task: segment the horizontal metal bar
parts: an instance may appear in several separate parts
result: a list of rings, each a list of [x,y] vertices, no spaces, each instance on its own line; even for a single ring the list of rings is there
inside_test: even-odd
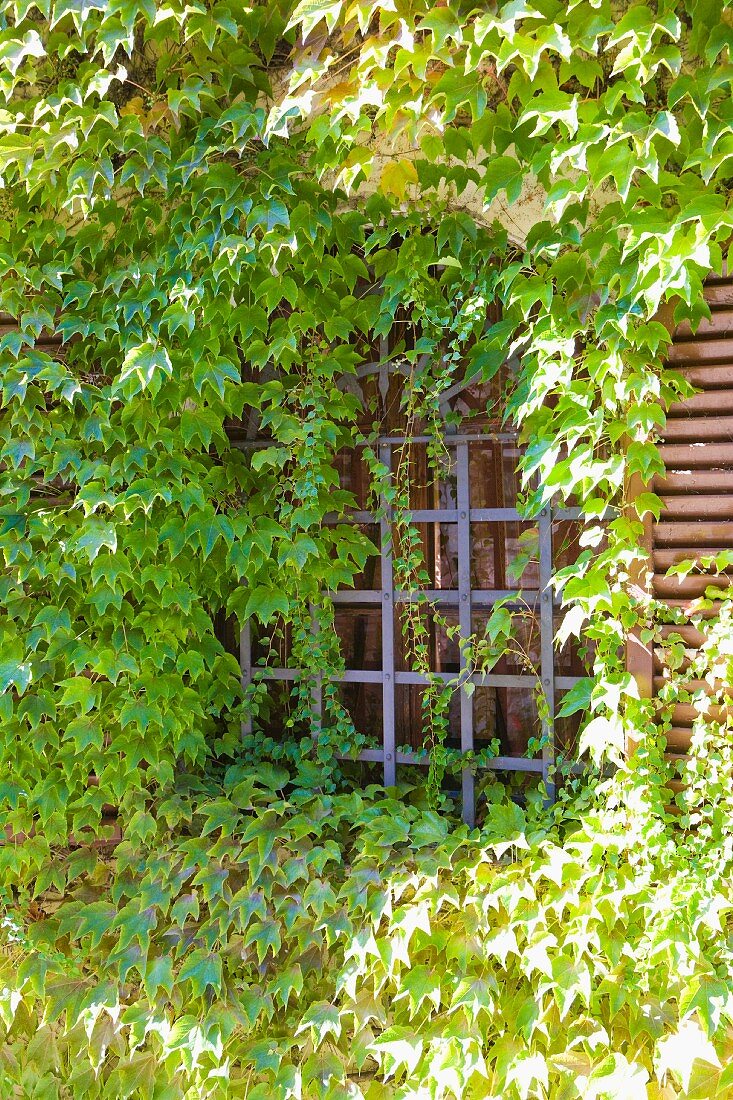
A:
[[[503,770],[524,772],[531,773],[542,773],[543,767],[543,763],[541,759],[518,758],[504,756],[490,759],[485,765],[481,766],[480,770]]]
[[[516,508],[507,507],[497,508],[471,508],[469,515],[471,522],[483,522],[516,521],[526,523],[536,523],[536,518],[522,513]],[[600,516],[587,516],[580,507],[575,508],[554,510],[552,518],[553,523],[562,521],[607,522],[619,515],[618,509],[609,508]],[[458,522],[459,514],[457,508],[443,509],[415,509],[408,512],[414,522]],[[340,517],[334,514],[327,514],[322,522],[329,525],[337,522],[370,523],[378,522],[374,513],[366,510],[357,510]]]
[[[381,670],[353,670],[349,669],[338,675],[333,675],[329,677],[330,682],[339,683],[383,684],[384,674]]]
[[[469,510],[469,522],[516,522],[532,524],[535,520],[520,513],[518,509],[509,507],[498,507],[494,508],[473,508]],[[428,508],[406,510],[405,517],[409,522],[418,523],[460,523],[461,515],[457,508]],[[327,514],[321,522],[329,526],[340,523],[365,524],[375,524],[380,521],[375,513],[365,510],[350,511],[342,516],[332,513]]]
[[[534,519],[527,519],[516,508],[508,507],[494,507],[492,508],[470,508],[468,512],[469,522],[497,522],[512,521],[534,523]],[[459,522],[466,516],[456,508],[444,509],[417,509],[409,510],[408,514],[412,522]]]
[[[512,600],[520,604],[535,603],[539,596],[538,590],[529,590],[521,592],[514,590],[493,590],[471,589],[471,601],[473,608],[480,607],[488,607],[501,600]],[[454,589],[434,590],[395,591],[395,602],[412,602],[421,598],[439,605],[459,605],[459,591]]]
[[[441,436],[439,441],[448,446],[464,443],[516,442],[519,435],[518,431],[490,432],[480,433],[458,433],[454,434],[446,433]],[[377,441],[381,445],[399,446],[408,443],[435,443],[435,437],[425,434],[407,437],[399,435],[380,436]],[[373,446],[373,440],[366,439],[357,442],[356,446]]]
[[[537,677],[530,674],[473,673],[469,676],[461,678],[461,684],[470,682],[478,687],[511,688],[532,688],[537,682]],[[446,683],[455,682],[458,690],[459,672],[434,672],[429,675],[408,671],[396,671],[394,675],[395,684],[422,686],[433,680],[439,680]],[[385,674],[380,670],[362,670],[350,669],[325,678],[334,683],[349,683],[382,684]],[[304,675],[302,670],[284,668],[265,667],[253,669],[253,675],[263,679],[286,681],[292,681]],[[558,682],[567,689],[581,678],[573,677]]]
[[[536,677],[530,674],[516,674],[474,673],[460,682],[471,682],[477,686],[510,688],[515,687],[530,687],[536,683]],[[348,669],[338,674],[331,675],[328,679],[336,683],[381,683],[383,678],[382,670],[373,670]],[[429,677],[424,674],[398,670],[395,674],[396,683],[417,684],[427,683],[431,679],[439,679],[446,682],[458,679],[459,672],[432,672]],[[274,680],[292,681],[303,675],[302,670],[290,668],[267,666],[259,667],[255,666],[252,670],[252,675]],[[585,677],[577,676],[560,676],[555,678],[556,687],[562,691],[570,690]]]
[[[483,765],[479,766],[479,770],[506,771],[514,771],[538,774],[542,772],[542,760],[519,757],[503,756],[492,758]],[[344,761],[367,762],[381,762],[383,758],[383,750],[361,750],[358,754],[351,756],[347,754],[339,754],[339,759]],[[396,752],[396,764],[428,767],[430,762],[429,756],[419,756],[411,752]]]
[[[528,523],[537,523],[534,519],[522,515],[516,508],[506,507],[495,507],[491,508],[471,508],[469,514],[471,522],[489,522],[516,521]]]
[[[355,756],[350,756],[346,754],[337,754],[339,759],[344,760],[353,760],[363,762],[372,762],[383,763],[384,759],[384,753],[383,749],[366,749],[361,751]]]
[[[381,604],[383,599],[383,594],[381,590],[373,590],[343,589],[336,592],[328,593],[322,593],[330,598],[334,605],[373,604]]]
[[[521,757],[504,757],[493,758],[485,765],[478,766],[480,770],[497,770],[520,771],[528,773],[542,773],[542,761],[538,759],[532,759]],[[357,755],[337,754],[337,758],[343,761],[360,762],[383,762],[383,750],[378,749],[361,750]],[[397,764],[429,767],[429,756],[418,758],[416,754],[409,753],[397,753]],[[573,775],[581,775],[588,770],[588,765],[581,762],[575,762],[569,766],[568,771]],[[607,767],[602,770],[602,774],[607,778],[613,774],[612,767]],[[683,755],[678,759],[686,759]]]
[[[449,523],[458,522],[458,510],[455,508],[448,508],[442,509],[438,508],[416,509],[408,509],[405,514],[405,518],[407,522],[420,523]]]
[[[477,673],[461,678],[461,683],[470,682],[479,687],[495,687],[500,688],[525,687],[530,688],[536,684],[537,678],[531,675],[506,675]],[[453,681],[457,683],[459,676],[459,672],[433,672],[430,677],[424,674],[404,671],[399,671],[394,674],[396,684],[415,685],[427,684],[432,679],[438,679],[446,683]]]
[[[537,676],[530,674],[522,674],[474,673],[469,678],[470,682],[479,687],[516,688],[533,688],[537,682]]]
[[[471,508],[469,515],[471,522],[492,522],[513,521],[530,524],[536,522],[535,517],[528,516],[517,509],[508,507],[502,508]],[[601,516],[586,516],[580,508],[553,511],[553,523],[582,521],[586,523],[593,521],[603,523],[615,518],[620,514],[617,509],[610,508]],[[459,521],[459,514],[457,508],[443,509],[413,509],[408,513],[412,521],[417,523],[432,522],[454,523]],[[332,525],[338,523],[377,524],[378,518],[375,513],[367,510],[353,510],[341,516],[330,512],[320,521],[325,525]]]
[[[411,509],[406,511],[404,515],[407,522],[421,523],[436,522],[458,522],[458,511],[454,508],[447,508],[443,509]],[[379,522],[379,518],[375,513],[362,510],[349,512],[342,516],[330,513],[326,515],[322,521],[323,525],[333,525],[340,522],[347,523],[375,524]]]
[[[501,600],[511,600],[522,606],[535,604],[539,595],[538,590],[530,589],[520,592],[516,590],[495,590],[473,589],[470,594],[473,607],[488,607]],[[413,590],[395,590],[394,597],[396,603],[406,603],[421,600],[439,605],[458,606],[460,593],[457,589],[448,589],[430,590],[417,589]],[[322,593],[328,595],[334,604],[342,605],[379,604],[384,597],[381,590],[367,590],[345,589],[334,593]]]
[[[441,436],[439,442],[447,446],[454,446],[459,443],[476,443],[517,442],[518,432],[506,432],[495,432],[460,434],[446,434]],[[418,435],[407,437],[395,435],[355,441],[351,446],[361,447],[380,446],[402,446],[406,444],[426,444],[435,442],[435,437],[428,435]],[[256,439],[258,440],[237,439],[235,435],[237,428],[228,428],[230,445],[238,449],[248,450],[282,446],[286,446],[276,439],[268,440]]]

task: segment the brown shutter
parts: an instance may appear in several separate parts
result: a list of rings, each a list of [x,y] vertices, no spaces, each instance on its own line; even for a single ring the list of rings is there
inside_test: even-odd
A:
[[[703,596],[709,586],[726,588],[733,576],[691,575],[683,579],[664,576],[672,564],[733,548],[733,276],[709,280],[704,294],[712,312],[711,319],[702,321],[694,335],[686,323],[674,329],[669,365],[683,374],[699,392],[670,407],[661,450],[666,469],[666,476],[655,478],[651,488],[664,501],[660,519],[647,525],[647,548],[651,555],[653,594],[668,604],[689,612],[696,597]],[[632,638],[629,644],[628,668],[635,674],[643,694],[657,693],[663,683],[664,661],[662,652],[646,650]],[[672,728],[667,736],[669,752],[684,753],[689,747],[691,727],[697,712],[691,706],[677,705],[672,712]],[[690,650],[699,646],[704,638],[692,625],[663,628],[662,634],[681,634]],[[704,614],[715,615],[714,607]]]

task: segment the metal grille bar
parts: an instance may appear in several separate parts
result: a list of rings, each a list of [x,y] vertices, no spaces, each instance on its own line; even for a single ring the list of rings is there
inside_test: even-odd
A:
[[[459,442],[464,442],[484,444],[488,442],[516,442],[519,434],[515,431],[494,432],[488,431],[484,433],[457,433],[445,438],[446,445],[454,445]],[[272,440],[250,439],[237,436],[237,428],[229,428],[228,433],[232,447],[246,450],[277,446]],[[357,448],[376,446],[402,446],[406,441],[405,436],[393,435],[386,435],[375,438],[366,438],[358,441],[353,445]],[[409,444],[428,444],[434,442],[434,437],[429,435],[416,435],[409,438]]]
[[[471,554],[469,466],[469,454],[467,442],[456,443],[457,506],[458,512],[458,556],[459,630],[461,638],[468,638],[472,632]],[[474,748],[473,725],[473,698],[461,687],[460,696],[460,743],[462,753],[471,752]],[[473,772],[468,768],[463,768],[461,777],[463,820],[471,826],[475,823],[475,784]],[[459,670],[464,673],[467,663],[465,651],[461,646],[459,658]]]
[[[457,588],[410,592],[395,588],[392,537],[392,515],[388,492],[381,492],[378,511],[355,511],[345,517],[329,516],[329,522],[371,523],[379,526],[381,588],[368,590],[341,590],[330,595],[335,604],[352,608],[381,607],[381,669],[350,668],[327,679],[336,683],[382,685],[382,747],[366,749],[349,758],[382,765],[384,785],[395,785],[398,765],[428,765],[427,753],[397,751],[397,716],[395,690],[397,686],[422,686],[436,679],[483,688],[532,691],[537,688],[537,677],[527,673],[468,673],[465,650],[460,647],[458,672],[435,670],[428,675],[396,669],[395,642],[398,604],[421,599],[437,607],[457,609],[459,633],[464,639],[473,633],[473,613],[478,609],[489,609],[500,599],[532,611],[538,616],[540,639],[540,676],[543,698],[541,757],[500,755],[481,764],[490,771],[506,771],[542,775],[549,799],[554,797],[553,769],[556,757],[554,713],[556,691],[569,690],[581,677],[556,676],[553,645],[555,600],[551,588],[553,557],[553,522],[581,519],[577,509],[553,510],[545,505],[537,519],[529,519],[511,507],[472,507],[470,446],[514,442],[514,433],[497,433],[482,435],[447,435],[443,441],[455,454],[455,503],[443,508],[422,508],[411,511],[412,522],[424,524],[454,524],[457,552]],[[472,586],[472,523],[529,522],[539,526],[539,587],[525,591],[477,589]],[[318,733],[322,716],[323,680],[302,669],[279,667],[253,668],[251,630],[247,624],[241,632],[240,649],[243,687],[254,679],[295,682],[303,677],[312,678],[314,734]],[[460,746],[463,754],[475,751],[475,697],[460,688]],[[472,826],[475,820],[475,767],[464,767],[460,773],[463,819]],[[393,449],[407,442],[400,436],[385,436],[378,441],[378,456],[390,480],[393,469]],[[252,729],[250,719],[243,724],[243,733]]]
[[[538,599],[540,592],[532,590],[520,593],[515,590],[490,590],[472,589],[472,600],[475,607],[488,607],[501,600],[513,600],[524,605],[532,606]],[[394,588],[393,593],[395,603],[412,602],[419,600],[439,605],[458,605],[460,601],[460,589],[406,591]],[[328,594],[334,604],[380,604],[384,593],[380,590],[346,590]]]
[[[533,688],[536,684],[536,678],[528,674],[516,674],[474,673],[467,677],[461,677],[461,682],[470,682],[480,687],[517,688]],[[378,670],[347,669],[341,673],[328,676],[329,682],[340,683],[382,684],[384,674]],[[268,666],[252,670],[253,678],[276,681],[294,681],[309,673],[297,669]],[[429,678],[420,672],[396,671],[394,675],[394,682],[398,685],[421,685],[429,682]],[[567,691],[582,679],[578,676],[569,676],[563,677],[555,675],[555,687],[561,691]],[[457,679],[456,673],[435,671],[430,673],[430,679],[442,679],[447,683]]]
[[[385,786],[393,786],[396,782],[395,675],[394,635],[395,630],[393,562],[391,521],[391,508],[383,493],[379,504],[383,515],[380,524],[382,596],[382,651],[384,782]],[[391,476],[392,466],[392,456],[390,444],[382,444],[379,449],[380,460]]]
[[[499,507],[487,508],[470,508],[470,522],[479,522],[513,521],[527,523],[534,522],[514,507]],[[409,509],[409,519],[415,523],[435,522],[446,523],[459,523],[460,508],[437,509],[431,508]],[[332,513],[325,515],[323,523],[329,525],[341,523],[366,524],[376,524],[380,519],[376,513],[366,510],[358,510],[343,516]],[[571,510],[565,518],[578,518],[581,510]],[[466,444],[457,444],[458,448],[464,447],[468,449]]]
[[[551,776],[555,761],[554,720],[555,708],[554,653],[553,645],[554,635],[552,590],[551,588],[553,555],[552,550],[552,518],[550,506],[545,506],[541,511],[539,519],[539,565],[541,594],[540,615],[541,678],[544,698],[544,712],[542,716],[543,765],[542,772],[547,791],[548,798],[554,799],[555,786]]]
[[[239,647],[240,670],[242,690],[244,694],[252,682],[253,669],[252,664],[251,625],[247,620],[240,631]],[[251,713],[246,713],[241,724],[241,733],[243,738],[252,733],[252,718]]]

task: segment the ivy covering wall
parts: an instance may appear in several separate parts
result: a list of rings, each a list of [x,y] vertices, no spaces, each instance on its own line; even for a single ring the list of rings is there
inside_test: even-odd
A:
[[[430,424],[442,392],[462,376],[490,377],[509,352],[521,356],[521,373],[506,406],[529,443],[525,471],[539,473],[545,497],[577,499],[593,522],[630,477],[660,468],[654,441],[666,402],[683,384],[660,368],[669,333],[654,317],[662,302],[696,321],[706,312],[699,290],[729,234],[726,188],[729,147],[728,22],[720,5],[613,11],[604,3],[480,12],[332,4],[123,8],[101,5],[3,8],[3,308],[13,322],[3,334],[2,758],[9,781],[3,790],[10,828],[53,841],[98,825],[103,806],[116,805],[129,823],[150,793],[169,789],[177,770],[237,756],[240,712],[237,664],[213,636],[214,614],[302,622],[303,608],[362,569],[369,547],[347,527],[321,527],[335,488],[334,452],[353,438],[357,404],[344,382],[402,309],[420,329],[420,345],[408,353],[412,413]],[[590,522],[580,563],[561,581],[571,611],[563,627],[597,643],[597,680],[585,700],[600,716],[588,738],[600,752],[622,746],[624,713],[633,728],[646,721],[623,665],[623,641],[640,601],[629,588],[640,528],[626,515],[611,522],[603,552],[599,525]],[[520,203],[529,186],[546,194],[546,214],[517,249],[496,221],[497,203]],[[256,412],[274,441],[251,462],[230,446],[223,425]],[[502,322],[485,329],[486,306],[500,301]],[[311,666],[331,667],[333,655],[310,652]],[[374,190],[367,201],[354,190],[368,177]],[[364,280],[378,281],[380,294],[360,294]]]
[[[0,815],[10,841],[0,849],[1,888],[39,930],[11,926],[28,959],[17,990],[10,980],[2,1020],[22,1040],[2,1070],[22,1089],[24,1066],[45,1081],[40,1050],[62,1016],[71,1035],[47,1075],[69,1074],[84,1031],[93,1068],[73,1095],[214,1096],[228,1074],[240,1096],[411,1096],[410,1074],[421,1074],[426,1096],[539,1095],[581,1075],[585,1095],[648,1095],[588,1089],[591,1074],[660,1082],[656,1095],[728,1095],[720,1058],[731,1016],[727,946],[701,967],[693,939],[717,928],[730,902],[699,899],[726,879],[732,752],[724,717],[694,748],[675,807],[699,889],[674,943],[646,939],[662,866],[677,916],[690,896],[668,840],[671,766],[664,758],[664,727],[625,669],[624,645],[630,629],[653,641],[664,613],[644,592],[640,517],[660,508],[651,492],[624,509],[624,485],[662,470],[656,442],[668,402],[689,391],[681,377],[663,366],[670,331],[656,319],[661,305],[695,326],[706,316],[701,284],[722,265],[733,222],[729,201],[733,147],[733,17],[719,0],[623,7],[600,0],[471,6],[390,2],[216,3],[143,0],[19,0],[1,5],[0,380]],[[542,797],[505,833],[535,846],[523,872],[497,879],[507,926],[498,934],[474,888],[494,880],[479,847],[457,868],[454,842],[417,791],[401,832],[374,808],[327,801],[302,812],[339,819],[312,836],[298,817],[289,851],[290,802],[335,785],[330,755],[354,735],[334,696],[321,743],[310,741],[308,698],[299,699],[285,751],[240,731],[257,698],[242,696],[237,661],[214,635],[216,615],[288,625],[313,672],[339,665],[331,642],[314,643],[309,608],[330,621],[322,591],[351,583],[373,548],[348,525],[322,526],[324,514],[349,505],[336,486],[335,453],[355,440],[358,408],[347,380],[397,315],[411,317],[421,341],[406,351],[411,418],[434,425],[441,393],[465,376],[488,380],[510,354],[520,363],[505,404],[527,447],[523,470],[543,487],[525,501],[529,516],[551,498],[578,503],[587,519],[579,561],[556,578],[567,610],[559,633],[593,642],[596,662],[574,701],[586,714],[580,749],[596,764],[619,767],[611,786],[567,782],[571,831],[587,810],[594,932],[585,937],[582,893],[537,822]],[[474,1050],[464,1032],[489,1006],[521,942],[554,986],[547,1015],[530,1016],[527,971],[516,968],[500,1031]],[[440,933],[390,1025],[368,998],[391,999],[400,969],[399,899],[407,890],[405,944],[457,908],[469,923]],[[650,963],[645,1001],[618,1003],[609,991],[632,967],[612,937],[589,947],[615,916],[628,922],[631,959]],[[498,961],[443,999],[431,973],[438,957],[473,966],[488,938]],[[385,888],[376,871],[417,829],[432,854]],[[116,807],[126,839],[113,872],[79,843],[104,834],[108,806]],[[702,653],[719,702],[733,680],[727,633],[715,629]],[[256,414],[273,441],[253,458],[231,447],[225,427]],[[693,1037],[712,1078],[654,1046],[671,1028]],[[544,209],[523,240],[507,231],[513,207],[531,199]],[[438,1016],[434,1048],[404,1034],[432,1003]],[[579,922],[568,955],[541,956],[556,944],[566,903]],[[358,852],[339,816],[386,830]],[[551,1045],[571,1004],[588,1009],[562,1050]],[[71,908],[33,910],[29,897],[72,888]],[[602,1019],[614,1060],[594,1062],[591,1022]],[[324,968],[341,935],[355,938],[324,992]],[[340,894],[326,880],[328,853],[354,871]],[[512,925],[518,897],[543,914],[533,932]],[[563,897],[537,900],[523,873],[553,882]],[[463,1067],[438,1079],[430,1068],[439,1046]],[[232,1075],[222,1051],[234,1031],[242,1043]],[[304,986],[310,1014],[294,1019],[290,995]],[[435,923],[414,914],[415,890],[425,890]],[[104,989],[83,969],[99,947]],[[520,1019],[526,1048],[511,1047],[509,1023]],[[681,958],[679,989],[658,985]],[[45,995],[47,1016],[38,1032],[31,1013]],[[172,1077],[156,1091],[155,1065],[167,1063]],[[247,770],[254,762],[265,779],[256,792]],[[502,320],[486,328],[488,306],[499,304]],[[659,1006],[672,1001],[678,1014],[670,1025]],[[169,828],[178,839],[155,863]],[[572,1064],[574,1039],[590,1061]],[[250,869],[229,885],[233,863]],[[289,771],[267,771],[273,753]],[[443,880],[462,875],[458,895]],[[627,736],[640,747],[624,760]]]

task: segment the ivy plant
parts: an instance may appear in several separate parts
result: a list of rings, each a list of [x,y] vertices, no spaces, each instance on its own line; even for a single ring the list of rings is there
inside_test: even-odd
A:
[[[731,12],[722,0],[679,0],[621,6],[598,0],[434,6],[425,0],[266,0],[246,6],[200,0],[4,0],[0,5],[0,551],[0,791],[3,922],[0,1082],[7,1096],[194,1097],[724,1097],[731,1093],[730,601],[705,594],[691,610],[701,644],[691,656],[681,632],[691,624],[646,591],[641,520],[661,507],[650,490],[628,500],[627,486],[663,472],[658,447],[668,405],[691,390],[665,362],[673,325],[705,321],[704,278],[722,271],[731,230]],[[371,350],[406,315],[423,342],[409,354],[405,416],[440,440],[439,397],[458,381],[486,381],[508,357],[518,364],[504,409],[521,433],[527,518],[552,501],[579,507],[583,520],[581,555],[553,579],[564,609],[559,638],[582,637],[593,653],[592,675],[562,705],[585,712],[579,748],[597,770],[566,777],[553,810],[531,789],[523,805],[489,786],[481,831],[470,834],[433,810],[444,768],[444,691],[427,693],[433,753],[426,789],[354,792],[338,780],[333,757],[359,741],[333,691],[316,726],[307,683],[297,687],[282,739],[241,730],[266,705],[261,685],[242,691],[238,662],[213,626],[222,617],[293,637],[295,659],[324,680],[342,668],[326,592],[352,584],[376,548],[343,519],[353,499],[339,488],[337,454],[365,438],[353,378]],[[656,701],[643,699],[623,657],[630,631],[664,651],[665,683]],[[398,569],[410,585],[425,586],[400,479],[392,484]],[[672,704],[682,699],[700,712],[684,761],[664,754]],[[460,639],[472,662],[490,668],[498,638],[512,647],[512,621],[497,617],[484,638]],[[410,631],[416,669],[421,669],[424,622],[418,601]],[[725,554],[677,568],[714,576],[731,566]],[[237,446],[253,430],[267,436],[267,447]]]

